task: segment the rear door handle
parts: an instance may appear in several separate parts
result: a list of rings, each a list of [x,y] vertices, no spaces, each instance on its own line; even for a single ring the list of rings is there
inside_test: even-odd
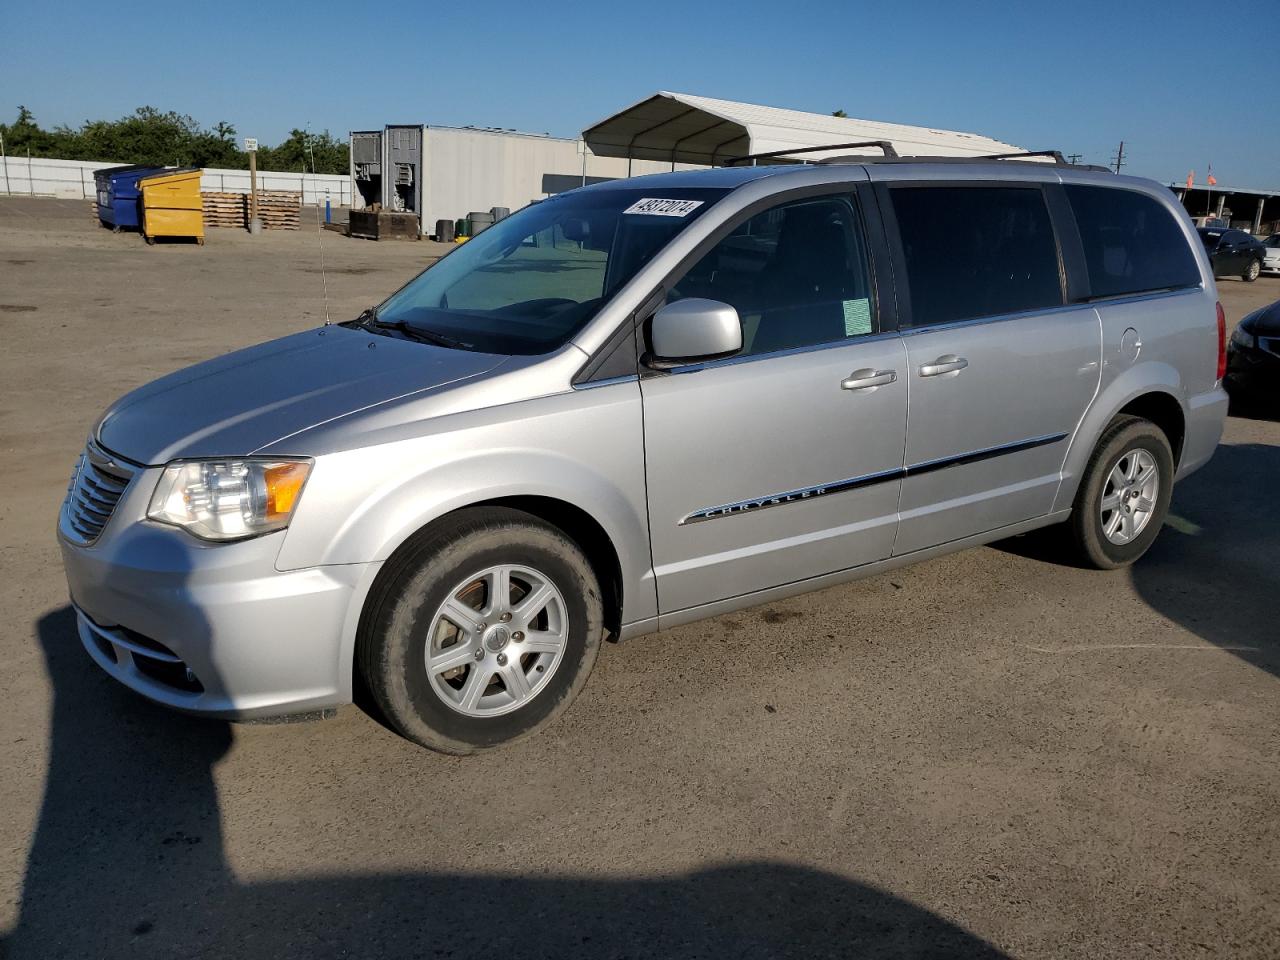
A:
[[[932,363],[922,365],[919,369],[920,377],[933,377],[953,373],[957,373],[969,366],[966,358],[956,356],[952,354],[946,354],[939,357]]]
[[[841,388],[845,390],[864,390],[896,382],[896,372],[887,370],[877,370],[873,368],[864,368],[855,371],[846,379],[841,382]]]

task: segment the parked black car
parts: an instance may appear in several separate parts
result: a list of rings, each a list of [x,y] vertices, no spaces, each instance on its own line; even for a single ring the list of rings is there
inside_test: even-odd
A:
[[[1241,230],[1218,227],[1200,227],[1198,232],[1209,256],[1216,277],[1237,276],[1248,282],[1256,280],[1261,271],[1265,250],[1263,242]]]
[[[1228,345],[1228,361],[1226,385],[1233,394],[1242,392],[1257,399],[1280,399],[1280,300],[1246,316],[1233,332]]]

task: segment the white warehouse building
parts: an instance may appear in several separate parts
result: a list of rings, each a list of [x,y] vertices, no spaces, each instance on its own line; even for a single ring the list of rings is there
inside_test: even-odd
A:
[[[593,182],[629,176],[627,160],[594,155],[581,139],[569,139],[506,130],[418,125],[389,125],[382,130],[351,133],[351,170],[354,210],[381,203],[384,209],[418,213],[422,233],[433,234],[437,221],[465,219],[471,212],[503,207],[513,211],[534,201]],[[670,171],[670,163],[645,161],[634,164],[634,174]]]
[[[456,220],[497,207],[514,210],[551,195],[592,182],[698,166],[719,166],[749,155],[773,154],[759,162],[789,163],[788,152],[827,146],[831,150],[805,153],[798,160],[850,154],[883,155],[883,146],[846,147],[850,144],[886,143],[901,156],[977,156],[1022,152],[1023,148],[977,134],[839,117],[661,91],[586,128],[581,138],[569,139],[490,128],[399,125],[351,133],[352,206],[357,210],[378,203],[385,209],[417,213],[422,233],[434,233],[437,220]]]

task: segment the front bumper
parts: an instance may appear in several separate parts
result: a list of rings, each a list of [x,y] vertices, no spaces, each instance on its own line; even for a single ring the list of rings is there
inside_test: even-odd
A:
[[[1280,354],[1258,347],[1241,346],[1233,340],[1228,345],[1227,381],[1233,386],[1238,386],[1251,393],[1259,394],[1270,393],[1280,393]],[[1276,345],[1280,340],[1271,338],[1268,343]]]
[[[316,711],[350,701],[350,659],[359,607],[377,564],[333,566],[282,572],[274,567],[284,533],[233,543],[205,544],[180,530],[144,520],[146,504],[159,471],[145,469],[130,483],[98,540],[84,547],[67,535],[65,510],[60,514],[59,537],[68,585],[83,646],[101,668],[134,691],[161,704],[187,712],[226,719],[250,719]]]

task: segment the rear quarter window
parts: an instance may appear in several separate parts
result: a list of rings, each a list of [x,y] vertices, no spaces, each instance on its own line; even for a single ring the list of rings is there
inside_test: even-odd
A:
[[[1066,185],[1065,191],[1074,214],[1082,242],[1092,297],[1107,297],[1197,286],[1201,281],[1199,269],[1185,236],[1171,212],[1156,199],[1134,191],[1119,188]]]

